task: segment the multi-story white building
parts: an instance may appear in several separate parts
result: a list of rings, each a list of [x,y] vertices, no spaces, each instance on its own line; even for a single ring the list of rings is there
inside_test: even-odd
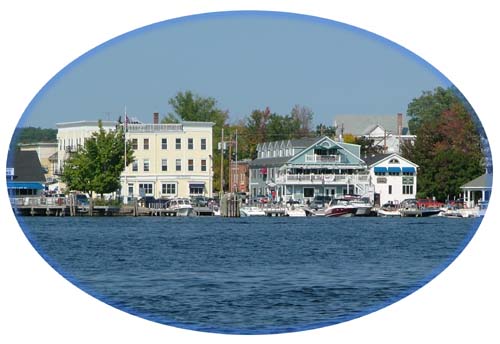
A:
[[[128,197],[135,197],[152,196],[156,198],[183,197],[198,195],[212,196],[213,179],[212,162],[212,132],[213,122],[182,122],[178,124],[128,124],[126,136],[128,141],[132,144],[135,160],[129,165],[121,175],[122,195]]]
[[[364,158],[370,172],[370,177],[371,183],[374,187],[375,197],[375,204],[382,205],[391,202],[396,204],[406,199],[412,199],[416,197],[417,187],[417,170],[418,166],[412,162],[395,153],[390,154],[380,154]]]
[[[136,197],[152,196],[156,198],[183,197],[198,195],[212,196],[212,182],[213,178],[212,159],[212,132],[213,122],[183,122],[176,124],[158,124],[158,114],[155,114],[153,124],[127,123],[126,139],[132,146],[134,153],[134,161],[130,163],[120,177],[122,187],[121,194],[125,200]],[[76,152],[78,146],[83,146],[86,139],[98,130],[98,121],[81,121],[57,124],[58,132],[58,170],[61,174],[65,161],[72,152]],[[115,130],[118,123],[113,121],[102,121],[102,125],[105,130]]]

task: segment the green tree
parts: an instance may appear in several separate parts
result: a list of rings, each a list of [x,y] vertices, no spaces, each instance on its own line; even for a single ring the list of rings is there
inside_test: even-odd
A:
[[[407,107],[416,126],[413,133],[417,135],[417,139],[414,145],[410,144],[403,145],[402,155],[419,165],[418,182],[418,197],[430,197],[434,196],[438,199],[443,200],[456,196],[461,192],[460,186],[483,173],[484,169],[482,162],[484,161],[480,136],[470,114],[464,104],[463,100],[459,99],[451,89],[438,88],[432,93],[426,92],[419,98],[414,99]]]
[[[123,126],[118,126],[116,130],[107,132],[103,128],[100,120],[98,131],[93,133],[89,139],[85,140],[84,146],[78,148],[77,152],[73,153],[65,162],[62,179],[70,190],[77,190],[93,194],[94,192],[101,195],[113,192],[120,188],[120,176],[125,167],[125,140]],[[129,165],[134,160],[133,151],[130,143],[127,143],[127,153],[126,164]]]

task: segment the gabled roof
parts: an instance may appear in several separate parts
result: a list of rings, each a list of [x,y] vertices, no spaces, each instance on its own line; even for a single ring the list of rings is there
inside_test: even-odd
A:
[[[386,154],[378,154],[370,156],[363,158],[369,168],[370,168],[375,165],[380,163],[393,157],[397,157],[399,160],[403,160],[415,166],[416,167],[418,167],[418,165],[396,153],[388,153]]]
[[[9,156],[8,167],[14,167],[14,177],[13,182],[45,182],[46,180],[36,151],[22,151],[18,150],[16,151],[10,152]]]
[[[335,146],[343,150],[347,155],[351,155],[352,156],[357,160],[362,163],[364,163],[364,161],[343,146],[344,145],[352,145],[357,146],[354,144],[349,144],[337,142],[326,136],[322,136],[324,137],[316,138],[315,138],[314,142],[313,140],[309,146],[308,146],[298,154],[297,154],[289,160],[293,160],[304,154],[310,149],[317,145],[319,145],[324,142],[327,141],[334,146]]]
[[[480,176],[465,184],[460,187],[463,189],[491,189],[493,180],[493,175],[491,174],[484,174]]]
[[[365,135],[374,129],[378,125],[385,129],[388,133],[397,134],[397,114],[383,115],[358,115],[355,114],[351,115],[334,115],[334,123],[336,123],[339,129],[343,124],[344,128],[344,134],[350,133],[355,136],[360,136]],[[409,134],[407,117],[403,115],[403,129],[402,134],[407,135]],[[336,133],[339,133],[338,129]]]

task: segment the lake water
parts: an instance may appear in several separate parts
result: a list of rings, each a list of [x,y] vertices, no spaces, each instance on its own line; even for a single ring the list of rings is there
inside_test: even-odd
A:
[[[39,253],[60,273],[79,287],[99,299],[120,309],[157,322],[184,328],[211,332],[248,334],[289,332],[326,326],[355,318],[381,308],[404,297],[430,280],[453,260],[469,241],[479,224],[479,219],[415,218],[307,218],[261,217],[233,218],[207,217],[178,218],[174,217],[19,217],[26,234]]]

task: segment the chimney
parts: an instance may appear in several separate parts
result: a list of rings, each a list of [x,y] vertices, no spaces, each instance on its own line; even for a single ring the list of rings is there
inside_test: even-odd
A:
[[[398,113],[397,116],[397,133],[398,135],[402,135],[403,121],[403,117],[402,113]]]
[[[157,112],[153,113],[153,124],[159,124],[159,114],[160,113]]]

